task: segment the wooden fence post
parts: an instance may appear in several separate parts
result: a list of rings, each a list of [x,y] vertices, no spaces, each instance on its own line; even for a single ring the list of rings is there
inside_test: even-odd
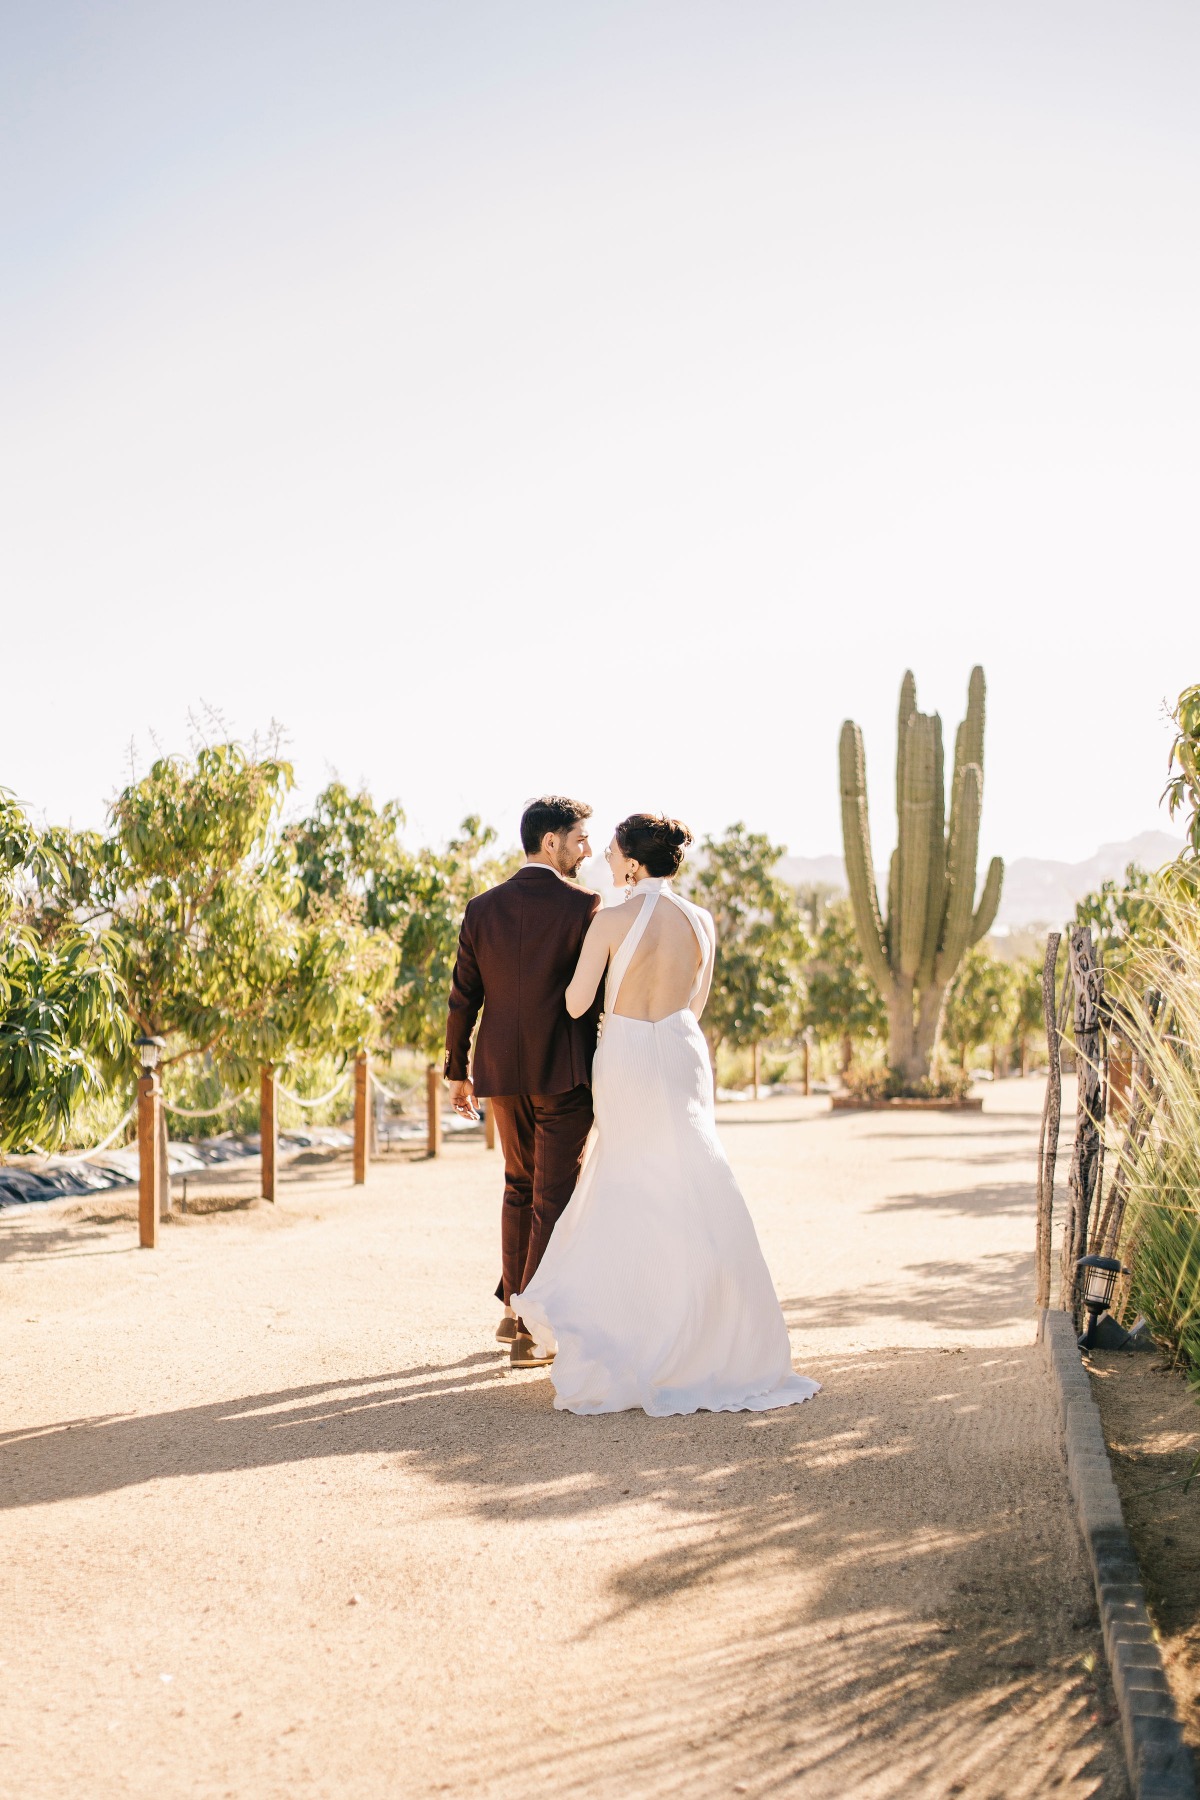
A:
[[[276,1107],[276,1073],[274,1064],[262,1064],[260,1081],[261,1197],[273,1204],[276,1200],[277,1152],[278,1143]]]
[[[441,1117],[442,1075],[440,1067],[430,1066],[427,1071],[427,1155],[432,1158],[438,1156],[441,1151]]]
[[[760,1099],[760,1047],[757,1039],[752,1046],[752,1085],[753,1097],[755,1101]]]
[[[171,1213],[171,1190],[169,1166],[167,1109],[163,1101],[160,1081],[158,1091],[156,1138],[158,1171],[158,1186],[159,1216],[161,1221],[168,1221]]]
[[[1036,1276],[1036,1305],[1039,1310],[1048,1308],[1050,1300],[1054,1177],[1060,1129],[1061,1090],[1061,1060],[1056,1004],[1055,974],[1061,933],[1051,932],[1048,936],[1042,976],[1043,1007],[1048,1053],[1048,1077],[1042,1117],[1038,1156],[1036,1240],[1035,1266]]]
[[[496,1145],[496,1128],[494,1111],[490,1100],[483,1101],[484,1117],[485,1145],[488,1150],[494,1150]]]
[[[368,1053],[363,1049],[357,1055],[355,1061],[354,1094],[354,1128],[353,1181],[355,1185],[362,1185],[366,1182],[369,1159],[370,1069]]]
[[[811,1076],[810,1043],[806,1033],[802,1048],[802,1087],[804,1096],[809,1097],[811,1093]]]
[[[160,1090],[156,1074],[152,1070],[139,1077],[137,1093],[137,1117],[139,1160],[139,1245],[144,1248],[157,1248],[160,1199],[160,1167],[158,1149],[158,1130],[160,1106]]]
[[[1103,978],[1095,959],[1090,927],[1073,926],[1068,942],[1070,972],[1074,988],[1074,1030],[1078,1091],[1075,1138],[1068,1184],[1070,1199],[1062,1250],[1060,1306],[1079,1324],[1080,1305],[1077,1260],[1087,1253],[1091,1208],[1100,1169],[1104,1115],[1102,998]]]

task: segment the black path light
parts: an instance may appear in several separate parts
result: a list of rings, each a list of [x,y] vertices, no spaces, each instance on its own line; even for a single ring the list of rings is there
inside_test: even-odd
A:
[[[155,1069],[159,1061],[161,1051],[166,1045],[163,1037],[143,1032],[134,1041],[134,1047],[138,1050],[143,1074],[150,1075]]]
[[[1089,1315],[1086,1331],[1078,1340],[1081,1349],[1090,1350],[1094,1346],[1097,1324],[1101,1314],[1108,1310],[1118,1276],[1127,1272],[1118,1259],[1097,1254],[1089,1254],[1078,1259],[1076,1266],[1083,1274],[1083,1303]]]

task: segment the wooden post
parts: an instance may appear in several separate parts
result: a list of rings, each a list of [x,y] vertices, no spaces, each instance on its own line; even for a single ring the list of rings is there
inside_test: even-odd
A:
[[[355,1061],[354,1094],[354,1126],[353,1181],[355,1185],[362,1185],[366,1182],[369,1159],[369,1138],[370,1088],[369,1055],[365,1050],[358,1052]]]
[[[803,1093],[805,1097],[809,1097],[811,1093],[811,1076],[810,1043],[806,1034],[803,1042],[802,1053],[802,1071]]]
[[[1109,1072],[1108,1095],[1108,1109],[1111,1116],[1121,1125],[1127,1125],[1130,1118],[1130,1094],[1133,1054],[1132,1047],[1128,1039],[1114,1033],[1110,1035],[1108,1066]]]
[[[1054,1179],[1060,1127],[1061,1089],[1060,1039],[1055,1006],[1055,976],[1061,933],[1053,932],[1048,935],[1043,971],[1043,1005],[1048,1054],[1048,1074],[1041,1126],[1038,1156],[1035,1272],[1036,1276],[1036,1305],[1039,1310],[1049,1307],[1051,1280],[1051,1249]]]
[[[160,1092],[157,1076],[151,1071],[138,1079],[137,1112],[139,1162],[139,1245],[144,1248],[157,1248],[160,1199],[160,1169],[157,1138],[160,1107]]]
[[[760,1097],[760,1047],[757,1039],[752,1046],[752,1082],[753,1098],[757,1101]]]
[[[277,1155],[276,1074],[274,1064],[262,1064],[260,1081],[261,1197],[273,1204],[276,1200]]]
[[[442,1074],[439,1067],[430,1066],[427,1072],[427,1153],[429,1157],[437,1157],[441,1150],[441,1118]]]
[[[1060,1305],[1079,1323],[1080,1285],[1076,1261],[1087,1253],[1092,1202],[1097,1195],[1104,1117],[1102,1004],[1103,976],[1096,962],[1089,926],[1073,926],[1068,939],[1069,967],[1074,989],[1074,1030],[1078,1092],[1074,1146],[1068,1184],[1070,1198],[1062,1249]]]
[[[496,1145],[496,1129],[494,1112],[490,1099],[483,1102],[484,1117],[485,1145],[488,1150],[494,1150]]]
[[[156,1148],[158,1167],[159,1216],[161,1221],[169,1221],[171,1209],[171,1190],[169,1170],[167,1110],[163,1102],[160,1081],[158,1091],[159,1097],[156,1132]]]

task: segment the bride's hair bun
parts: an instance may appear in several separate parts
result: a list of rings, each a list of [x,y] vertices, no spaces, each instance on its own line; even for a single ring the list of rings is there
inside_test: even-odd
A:
[[[643,865],[651,877],[671,877],[677,872],[682,862],[684,849],[692,843],[692,834],[682,822],[665,816],[643,813],[631,815],[617,825],[615,833],[618,844],[623,854]]]

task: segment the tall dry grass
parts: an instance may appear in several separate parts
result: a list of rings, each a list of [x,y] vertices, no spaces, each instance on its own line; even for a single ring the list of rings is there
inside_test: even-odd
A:
[[[1135,1051],[1135,1097],[1148,1109],[1149,1125],[1140,1144],[1127,1141],[1124,1153],[1129,1190],[1120,1251],[1132,1270],[1130,1297],[1133,1307],[1144,1314],[1158,1343],[1200,1381],[1200,897],[1191,883],[1163,882],[1158,896],[1160,923],[1152,938],[1141,944],[1113,988]]]

